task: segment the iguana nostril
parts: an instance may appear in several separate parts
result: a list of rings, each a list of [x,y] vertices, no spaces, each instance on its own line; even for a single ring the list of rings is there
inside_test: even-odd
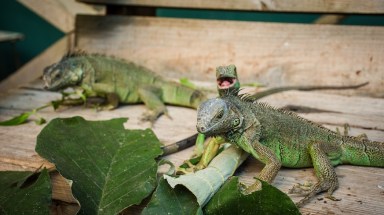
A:
[[[203,126],[201,126],[200,125],[199,130],[203,132],[204,130],[205,132],[205,127]]]

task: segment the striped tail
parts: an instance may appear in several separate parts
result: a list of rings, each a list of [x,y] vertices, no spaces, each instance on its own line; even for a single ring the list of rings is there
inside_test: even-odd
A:
[[[361,140],[356,138],[350,137],[344,137],[342,146],[343,154],[342,163],[356,165],[361,166],[384,167],[384,142],[369,141],[365,139]]]

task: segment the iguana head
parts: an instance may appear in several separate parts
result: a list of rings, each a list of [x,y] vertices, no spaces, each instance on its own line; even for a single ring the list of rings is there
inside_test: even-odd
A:
[[[204,101],[199,107],[197,113],[197,131],[204,134],[208,136],[212,136],[224,134],[230,131],[235,131],[242,127],[243,119],[244,119],[239,110],[232,102],[228,102],[228,100],[221,98],[215,98]],[[233,96],[234,99],[237,98]]]
[[[45,89],[52,91],[56,91],[72,86],[76,86],[81,82],[83,74],[83,69],[81,65],[80,61],[75,58],[64,58],[59,62],[51,65],[45,68],[43,74],[43,79],[45,83]]]
[[[240,85],[237,74],[236,67],[235,65],[230,65],[226,66],[220,66],[216,68],[216,72],[217,88],[220,95],[221,96],[226,93],[229,92],[238,92]]]

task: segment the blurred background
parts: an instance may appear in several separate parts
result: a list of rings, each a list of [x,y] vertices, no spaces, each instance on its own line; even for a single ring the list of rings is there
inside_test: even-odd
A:
[[[0,31],[9,33],[8,36],[12,35],[12,37],[0,37],[0,81],[7,77],[65,35],[65,33],[58,29],[18,1],[14,0],[3,0],[0,10]],[[242,11],[184,9],[158,8],[153,15],[161,17],[170,17],[227,20],[254,21],[300,23],[312,23],[317,21],[322,15],[314,13],[294,13]],[[343,25],[359,25],[384,26],[384,15],[354,15],[339,16],[338,24]]]

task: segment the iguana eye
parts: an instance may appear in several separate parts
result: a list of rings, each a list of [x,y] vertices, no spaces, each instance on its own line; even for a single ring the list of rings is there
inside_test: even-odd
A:
[[[235,126],[239,125],[240,121],[241,120],[237,118],[233,120],[233,126]]]

